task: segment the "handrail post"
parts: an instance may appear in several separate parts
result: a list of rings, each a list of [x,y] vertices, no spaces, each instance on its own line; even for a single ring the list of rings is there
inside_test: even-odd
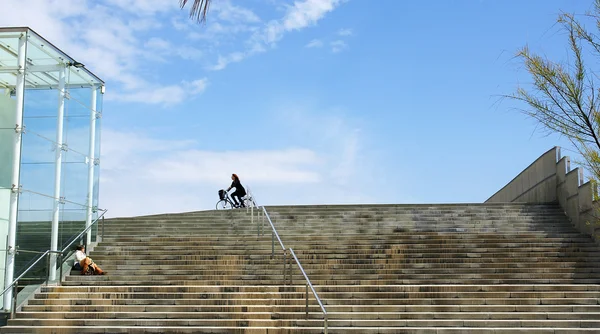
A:
[[[283,284],[286,285],[287,275],[286,271],[287,269],[286,264],[287,252],[288,251],[284,250],[283,255]]]
[[[18,279],[13,286],[13,290],[11,304],[12,302],[11,311],[11,319],[14,319],[15,314],[16,310],[18,290]]]
[[[83,244],[85,248],[85,249],[87,253],[88,247],[87,240],[88,240],[87,236],[89,232],[89,231],[85,233],[84,233],[82,237],[83,237]]]
[[[46,260],[47,274],[46,281],[46,285],[47,287],[50,279],[50,274],[51,270],[50,265],[50,257],[54,254],[52,253],[48,253],[46,256]]]
[[[307,281],[305,286],[306,288],[305,293],[306,291],[305,303],[306,301],[306,310],[305,308],[306,312],[306,319],[308,319],[308,313],[309,315],[308,308],[308,291],[309,287],[308,285],[308,281]]]
[[[271,259],[275,258],[274,257],[274,247],[275,249],[274,245],[275,233],[273,230],[272,235],[272,248]]]
[[[292,255],[290,254],[288,261],[288,269],[289,275],[290,285],[293,285],[293,280],[292,263]]]
[[[102,241],[104,237],[104,230],[105,222],[104,215],[102,215],[102,223],[101,236]]]
[[[59,275],[58,285],[62,285],[63,271],[63,255],[62,251],[61,251],[58,256],[59,262],[59,266],[60,266],[59,270],[60,276]]]

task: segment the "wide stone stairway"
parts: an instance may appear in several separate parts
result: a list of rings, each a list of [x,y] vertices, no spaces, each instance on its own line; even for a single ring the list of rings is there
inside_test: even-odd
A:
[[[391,205],[266,207],[286,247],[293,248],[327,310],[329,333],[600,333],[600,247],[588,237],[577,232],[559,208],[552,205],[490,204],[456,205]],[[81,276],[72,271],[62,286],[42,287],[0,332],[5,333],[322,333],[324,323],[322,310],[310,293],[307,316],[305,281],[294,262],[285,263],[294,273],[284,286],[284,253],[276,240],[272,259],[272,238],[269,224],[252,223],[246,209],[172,214],[106,220],[104,240],[89,255],[107,272],[108,276]],[[262,225],[265,233],[258,238],[256,229]]]

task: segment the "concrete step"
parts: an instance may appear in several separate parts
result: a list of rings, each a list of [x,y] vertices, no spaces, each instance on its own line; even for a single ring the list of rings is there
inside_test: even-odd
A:
[[[530,312],[435,312],[364,312],[360,311],[344,312],[338,312],[328,311],[328,320],[332,322],[339,320],[380,320],[384,321],[397,320],[489,320],[558,321],[562,320],[572,322],[579,320],[588,321],[596,320],[600,323],[600,313],[594,312],[568,312],[564,313]],[[211,320],[216,318],[216,312],[204,312],[196,310],[190,311],[176,311],[172,310],[158,311],[151,311],[146,310],[139,312],[130,312],[116,311],[102,312],[97,311],[91,312],[39,312],[25,311],[18,314],[16,319],[147,319],[178,319]],[[245,320],[257,320],[272,319],[283,320],[310,319],[323,319],[323,313],[317,311],[309,312],[308,317],[304,311],[300,309],[294,312],[290,311],[255,311],[251,312],[243,311],[239,312],[227,311],[218,312],[218,319]]]
[[[74,299],[64,300],[50,300],[48,304],[36,304],[23,307],[23,311],[28,312],[153,312],[245,312],[306,312],[304,304],[274,305],[251,305],[245,304],[235,305],[231,304],[225,305],[166,305],[140,304],[138,300],[132,301],[132,304],[125,304],[126,300],[120,300],[118,304],[110,304],[109,301],[102,304],[102,299],[94,300],[93,305],[81,305],[73,304],[79,300]],[[328,314],[339,312],[355,312],[375,313],[385,312],[400,313],[409,312],[430,314],[435,313],[463,313],[467,312],[476,313],[504,312],[518,316],[522,313],[534,313],[538,314],[559,313],[569,314],[574,313],[593,313],[597,315],[600,311],[600,305],[474,305],[349,305],[327,305]],[[309,307],[309,312],[320,313],[320,308],[312,303]]]
[[[82,318],[58,319],[16,318],[8,321],[9,326],[90,326],[107,327],[130,326],[163,326],[167,327],[178,326],[198,326],[251,327],[255,326],[262,327],[277,327],[281,326],[288,327],[298,326],[315,327],[323,325],[323,320],[311,319],[264,319],[260,318],[232,319],[223,318],[205,319],[194,318],[184,319],[133,319],[129,318],[123,319],[86,319]],[[404,319],[344,320],[332,319],[327,322],[331,327],[373,327],[381,326],[390,327],[466,327],[483,328],[496,327],[505,328],[538,327],[581,328],[600,328],[600,320],[523,320],[500,320],[490,319],[482,320],[424,319]]]
[[[160,327],[144,326],[128,327],[124,326],[114,327],[90,327],[68,326],[55,327],[51,326],[30,327],[24,326],[0,328],[0,333],[34,333],[43,334],[47,333],[56,334],[89,333],[163,333],[167,334],[202,333],[260,334],[290,334],[295,333],[318,334],[323,333],[323,327],[304,327],[300,328],[294,327],[208,327]],[[332,334],[357,333],[370,334],[374,333],[389,334],[412,334],[416,333],[439,334],[491,334],[495,333],[504,334],[522,333],[529,334],[582,334],[597,333],[597,329],[591,328],[559,328],[547,327],[525,328],[470,328],[464,327],[460,328],[442,327],[386,327],[377,326],[373,327],[330,327],[328,332]]]
[[[580,279],[568,278],[563,279],[553,278],[525,278],[489,279],[445,279],[441,278],[435,279],[396,279],[392,280],[372,279],[351,279],[343,280],[334,278],[311,279],[312,283],[318,285],[332,285],[336,284],[345,285],[361,285],[365,284],[372,285],[417,284],[425,285],[461,284],[479,284],[483,285],[492,284],[600,284],[599,279],[588,279],[584,278]],[[148,285],[152,284],[161,285],[192,285],[196,284],[207,285],[222,285],[245,284],[251,285],[260,284],[268,285],[281,284],[284,278],[271,278],[267,279],[247,278],[237,278],[233,280],[221,279],[201,279],[197,278],[189,280],[183,279],[162,279],[157,281],[155,277],[149,276],[147,277],[135,279],[122,277],[110,280],[102,280],[94,278],[85,279],[67,280],[63,284],[68,286],[85,285],[105,286],[110,285]],[[294,279],[294,282],[301,282],[301,279]]]

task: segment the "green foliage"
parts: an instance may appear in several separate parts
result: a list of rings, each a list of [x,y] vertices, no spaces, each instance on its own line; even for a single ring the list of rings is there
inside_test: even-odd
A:
[[[566,13],[560,14],[557,20],[562,30],[567,33],[569,52],[571,62],[567,63],[556,62],[534,53],[526,46],[518,52],[517,57],[521,59],[533,80],[533,85],[527,89],[521,87],[510,97],[525,103],[529,107],[520,111],[536,120],[549,132],[561,134],[568,138],[585,160],[583,164],[592,174],[592,179],[600,181],[600,113],[599,109],[600,93],[596,83],[598,79],[597,73],[585,62],[586,56],[595,57],[600,57],[600,38],[597,33],[600,32],[600,0],[595,0],[594,12],[588,13],[583,18],[595,22],[595,32],[590,32],[575,15]]]

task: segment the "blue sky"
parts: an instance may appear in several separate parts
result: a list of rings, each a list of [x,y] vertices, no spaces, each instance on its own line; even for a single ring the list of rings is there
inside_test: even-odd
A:
[[[287,0],[214,0],[205,26],[191,22],[176,0],[107,0],[102,2],[75,0],[4,0],[0,26],[29,26],[106,81],[102,143],[101,205],[114,216],[213,209],[218,189],[228,187],[230,173],[238,173],[244,185],[249,186],[261,204],[410,203],[483,202],[553,145],[571,148],[565,140],[536,130],[536,123],[514,110],[521,105],[499,97],[531,82],[514,54],[526,44],[553,59],[566,59],[565,37],[554,24],[560,11],[583,13],[592,7],[592,1],[511,1]]]

